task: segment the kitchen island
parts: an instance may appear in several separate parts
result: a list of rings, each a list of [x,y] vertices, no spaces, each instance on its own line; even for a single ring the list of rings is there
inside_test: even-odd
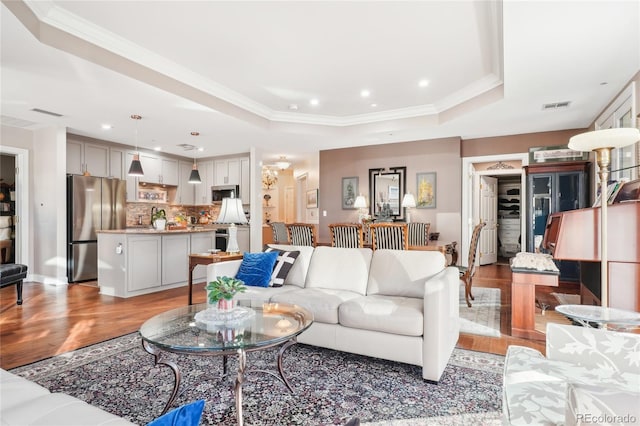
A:
[[[125,298],[188,285],[189,276],[189,253],[206,253],[216,245],[216,230],[228,228],[224,225],[214,225],[212,226],[174,229],[159,231],[149,228],[130,228],[119,230],[98,231],[98,285],[102,294]],[[238,226],[238,242],[241,252],[249,251],[249,226]],[[201,267],[194,270],[193,276],[194,282],[205,281],[207,268]]]

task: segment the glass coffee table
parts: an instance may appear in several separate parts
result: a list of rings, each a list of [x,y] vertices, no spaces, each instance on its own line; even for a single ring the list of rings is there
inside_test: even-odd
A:
[[[557,305],[555,310],[585,327],[593,327],[594,325],[598,328],[604,327],[615,330],[625,330],[637,327],[640,327],[640,313],[636,312],[613,308],[591,305]]]
[[[163,360],[163,352],[201,356],[223,356],[223,376],[227,375],[227,356],[238,356],[238,367],[234,390],[237,420],[238,425],[243,425],[242,406],[242,385],[246,371],[246,353],[280,346],[276,360],[279,376],[273,372],[262,370],[254,370],[272,375],[278,379],[293,393],[293,389],[284,373],[282,362],[283,355],[287,348],[298,342],[295,338],[313,323],[313,314],[301,306],[279,303],[264,303],[257,307],[251,306],[251,301],[239,301],[236,311],[243,310],[246,315],[242,319],[236,315],[230,316],[228,320],[220,320],[219,316],[208,317],[207,304],[191,305],[171,310],[155,316],[145,322],[139,330],[144,350],[154,356],[156,365],[165,365],[171,368],[175,376],[174,388],[162,414],[166,413],[173,403],[178,393],[181,380],[181,373],[177,364],[170,360]]]

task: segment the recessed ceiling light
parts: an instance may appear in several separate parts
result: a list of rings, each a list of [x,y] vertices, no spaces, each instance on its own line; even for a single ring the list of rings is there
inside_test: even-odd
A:
[[[162,149],[163,148],[159,146],[155,146],[157,147],[154,147],[154,151],[161,151]]]
[[[102,124],[101,127],[103,130],[108,130],[112,129],[112,125],[108,124]]]
[[[203,152],[204,150],[204,148],[203,147],[199,147],[198,150],[199,152]]]
[[[369,106],[373,107],[377,107],[377,104],[375,103],[373,103]]]
[[[366,90],[362,90],[360,94],[361,94],[361,97],[366,98],[370,96],[370,91],[365,89]]]
[[[317,106],[319,104],[319,100],[315,98],[314,98],[310,100],[310,104],[314,106]]]
[[[288,107],[289,109],[290,110],[294,110],[292,111],[298,110],[298,105],[293,103],[291,105],[290,103]]]
[[[429,81],[424,79],[422,80],[420,80],[418,84],[420,88],[421,87],[427,87],[429,85]]]

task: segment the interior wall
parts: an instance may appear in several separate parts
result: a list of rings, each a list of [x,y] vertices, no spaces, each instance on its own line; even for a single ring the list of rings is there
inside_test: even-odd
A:
[[[342,177],[358,177],[357,193],[364,195],[369,205],[369,169],[373,168],[406,167],[406,181],[407,191],[416,194],[416,173],[436,172],[436,209],[411,209],[411,222],[428,222],[432,224],[432,230],[437,231],[437,215],[444,213],[459,213],[461,209],[461,182],[460,137],[436,139],[320,151],[319,232],[320,242],[328,242],[330,238],[328,227],[329,223],[350,222],[357,222],[359,212],[355,209],[342,210]],[[460,242],[460,232],[457,228],[451,236]]]
[[[573,129],[557,131],[503,136],[470,139],[466,139],[461,142],[461,157],[471,157],[491,155],[508,154],[528,152],[530,147],[567,145],[572,136],[585,132],[588,129]]]

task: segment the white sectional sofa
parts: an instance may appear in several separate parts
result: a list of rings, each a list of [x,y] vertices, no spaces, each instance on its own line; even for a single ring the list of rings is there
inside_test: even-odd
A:
[[[640,335],[636,334],[549,323],[546,336],[546,357],[536,350],[519,346],[509,346],[505,360],[503,392],[503,423],[510,425],[575,425],[598,424],[640,424]]]
[[[439,381],[459,336],[459,276],[457,268],[445,266],[446,259],[442,253],[433,251],[378,250],[347,248],[269,245],[279,250],[300,252],[282,287],[249,287],[248,291],[237,296],[238,299],[249,299],[258,303],[268,302],[293,303],[309,308],[314,313],[314,324],[297,338],[302,343],[379,358],[422,366],[424,380]],[[235,276],[241,264],[240,260],[207,265],[207,283],[220,276]]]
[[[4,370],[0,369],[0,425],[33,426],[39,425],[44,426],[84,426],[88,425],[105,426],[133,425],[133,423],[90,405],[72,396],[60,393],[51,393],[45,388],[33,382]]]

